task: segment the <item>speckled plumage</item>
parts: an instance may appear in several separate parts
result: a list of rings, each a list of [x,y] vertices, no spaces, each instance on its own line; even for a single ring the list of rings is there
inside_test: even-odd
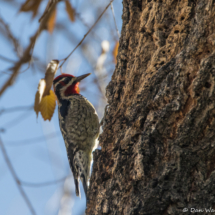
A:
[[[96,139],[99,133],[99,120],[96,112],[93,106],[86,98],[79,94],[74,94],[67,96],[63,96],[63,91],[66,90],[61,88],[61,93],[58,93],[56,89],[55,90],[59,103],[58,111],[60,128],[65,142],[68,157],[70,166],[74,177],[76,189],[76,195],[80,197],[79,186],[79,179],[81,179],[84,189],[86,195],[87,197],[87,183],[89,178],[90,172],[90,168],[92,157],[91,155],[92,151],[96,146]]]

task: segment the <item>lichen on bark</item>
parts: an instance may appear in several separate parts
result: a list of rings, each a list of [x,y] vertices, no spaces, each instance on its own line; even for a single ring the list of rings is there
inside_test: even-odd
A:
[[[123,0],[123,22],[116,67],[111,81],[105,90],[109,106],[106,111],[104,119],[103,132],[98,139],[102,149],[94,151],[94,161],[88,196],[88,202],[86,214],[151,214],[155,215],[168,214],[191,214],[190,208],[200,209],[211,208],[215,209],[215,90],[215,3],[211,0],[184,0],[180,1],[172,0]],[[184,208],[188,208],[188,212],[183,213]],[[209,214],[205,210],[200,214]]]

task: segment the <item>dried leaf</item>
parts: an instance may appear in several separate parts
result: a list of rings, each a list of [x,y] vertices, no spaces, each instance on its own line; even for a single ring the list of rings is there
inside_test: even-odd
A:
[[[35,96],[35,100],[34,109],[36,113],[37,117],[38,115],[38,114],[40,111],[43,117],[45,121],[46,120],[48,119],[51,120],[53,113],[54,113],[55,105],[56,98],[54,93],[51,89],[55,74],[58,68],[59,62],[58,60],[52,60],[48,65],[46,70],[45,77],[45,78],[40,80],[38,87],[38,90]]]
[[[38,9],[42,0],[25,0],[27,1],[23,4],[22,5],[20,9],[21,12],[27,12],[32,11],[33,13],[32,17],[35,17],[37,15]]]
[[[72,6],[68,0],[65,1],[66,5],[66,10],[69,17],[72,22],[76,21],[75,20],[75,10]]]
[[[119,41],[117,41],[114,47],[113,53],[114,61],[115,65],[117,61],[116,57],[117,59],[118,49],[119,45]]]
[[[49,95],[49,93],[50,89],[51,89],[55,74],[58,68],[59,62],[58,60],[52,60],[47,66],[46,72],[45,74],[46,88],[43,96]]]
[[[44,120],[48,120],[47,119],[50,121],[53,115],[55,109],[56,103],[56,98],[54,92],[51,90],[50,89],[49,95],[44,96],[41,101],[40,106],[40,111],[42,116]]]
[[[38,114],[40,110],[40,104],[43,94],[44,93],[46,84],[44,79],[41,79],[39,82],[38,87],[38,91],[36,93],[35,98],[34,109],[36,113],[36,114],[38,118]]]
[[[57,13],[56,7],[52,12],[47,22],[47,28],[50,33],[52,33],[53,32],[56,20],[56,11]]]

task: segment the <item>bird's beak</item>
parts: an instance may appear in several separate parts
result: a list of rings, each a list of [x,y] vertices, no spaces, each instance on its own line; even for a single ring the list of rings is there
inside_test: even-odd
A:
[[[78,82],[79,82],[88,76],[92,74],[91,73],[87,73],[89,74],[86,74],[76,77],[75,81]]]

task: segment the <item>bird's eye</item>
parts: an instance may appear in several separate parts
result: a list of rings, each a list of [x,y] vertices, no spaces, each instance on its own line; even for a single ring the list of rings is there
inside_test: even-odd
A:
[[[63,86],[65,86],[66,85],[64,81],[60,81],[59,83]]]

